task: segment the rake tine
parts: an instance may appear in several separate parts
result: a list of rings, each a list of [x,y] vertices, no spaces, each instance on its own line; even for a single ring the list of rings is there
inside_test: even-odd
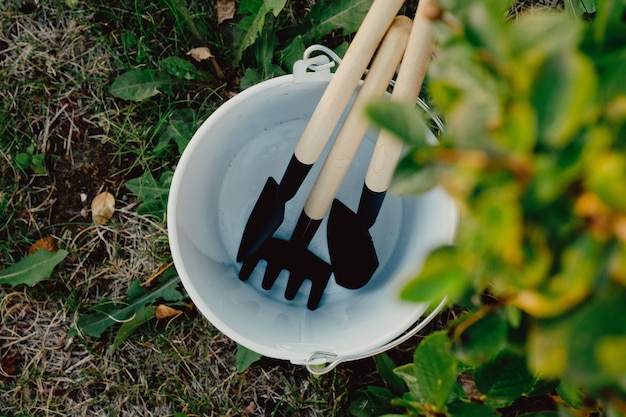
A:
[[[256,266],[260,260],[260,256],[257,250],[257,252],[243,262],[241,269],[239,273],[239,279],[242,281],[247,281],[256,267]]]
[[[272,262],[268,261],[266,269],[262,283],[262,288],[266,290],[271,289],[278,277],[283,268],[280,264],[276,262]]]

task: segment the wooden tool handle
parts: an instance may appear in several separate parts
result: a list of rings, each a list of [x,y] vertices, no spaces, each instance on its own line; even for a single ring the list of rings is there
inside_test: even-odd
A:
[[[314,164],[319,157],[330,137],[340,117],[347,105],[362,76],[377,48],[405,0],[375,0],[370,8],[338,68],[327,87],[296,146],[294,153],[297,159],[305,164]]]
[[[391,100],[415,104],[418,97],[430,60],[435,42],[432,21],[437,17],[439,8],[435,0],[420,0],[407,46],[393,91]],[[401,154],[403,143],[386,130],[381,130],[375,146],[366,176],[365,183],[370,190],[377,192],[385,192],[390,185],[396,166]]]
[[[325,216],[349,168],[351,163],[366,132],[369,124],[364,114],[365,105],[374,98],[383,96],[401,61],[408,39],[411,28],[411,19],[405,16],[398,16],[394,20],[383,40],[362,86],[342,126],[308,198],[303,211],[313,220],[320,220]]]

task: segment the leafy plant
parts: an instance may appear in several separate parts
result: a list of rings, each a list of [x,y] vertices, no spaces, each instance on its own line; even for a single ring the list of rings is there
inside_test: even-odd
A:
[[[206,81],[212,78],[208,73],[197,69],[191,62],[175,56],[171,56],[160,61],[160,69],[132,69],[117,76],[110,87],[109,92],[114,96],[125,100],[134,101],[142,101],[162,93],[172,95],[174,86],[183,85],[188,82],[196,81]]]
[[[164,149],[172,142],[176,143],[179,154],[182,154],[197,128],[198,122],[196,115],[193,109],[187,108],[182,109],[176,109],[170,114],[163,128],[153,152],[157,153]]]
[[[167,169],[159,178],[157,182],[150,171],[145,171],[141,177],[135,178],[127,181],[125,185],[132,193],[136,195],[141,202],[137,210],[139,214],[147,214],[155,216],[160,219],[164,218],[167,208],[167,204],[171,182],[173,177],[173,172]]]
[[[415,362],[395,369],[406,382],[409,391],[391,403],[404,407],[405,415],[507,415],[522,409],[523,398],[547,398],[541,416],[558,408],[562,415],[587,414],[624,415],[626,392],[623,355],[626,327],[620,318],[626,314],[626,236],[620,227],[626,216],[626,157],[623,152],[626,135],[626,4],[618,0],[597,1],[595,19],[586,23],[577,12],[531,11],[510,22],[503,18],[510,3],[475,0],[460,2],[440,0],[447,17],[437,24],[438,48],[429,70],[428,91],[433,105],[447,122],[438,146],[431,146],[423,139],[423,116],[415,107],[376,102],[367,109],[372,121],[395,132],[411,148],[398,168],[392,191],[419,193],[440,184],[455,198],[462,212],[455,245],[435,250],[412,282],[402,292],[403,299],[417,301],[447,298],[466,311],[443,333],[433,334],[421,342],[415,353]]]
[[[125,299],[117,303],[107,299],[91,309],[95,312],[80,316],[77,321],[76,326],[70,333],[74,335],[83,334],[94,337],[99,337],[112,326],[122,323],[118,331],[114,342],[110,350],[115,350],[134,330],[156,317],[157,307],[153,304],[157,301],[176,303],[184,300],[185,295],[179,291],[180,280],[174,268],[169,268],[163,274],[158,285],[153,288],[142,286],[140,280],[133,280],[130,285]]]
[[[243,0],[240,5],[238,12],[244,16],[238,24],[237,27],[243,31],[239,44],[235,52],[235,62],[240,62],[244,51],[255,43],[259,35],[262,33],[265,26],[266,16],[271,12],[275,18],[283,9],[288,0]]]
[[[243,88],[247,87],[264,80],[290,72],[295,61],[301,59],[306,48],[312,44],[319,43],[328,35],[335,32],[342,36],[349,36],[357,31],[373,0],[351,0],[339,1],[323,0],[316,2],[297,25],[289,24],[283,11],[286,0],[248,0],[241,3],[238,13],[241,17],[236,26],[242,33],[237,42],[235,57],[235,63],[239,63],[246,51],[251,51],[251,57],[257,65],[247,67],[241,82]],[[341,50],[346,46],[341,46],[337,48]]]
[[[35,153],[35,146],[31,143],[24,152],[19,153],[15,156],[15,160],[16,166],[22,170],[26,170],[29,168],[36,174],[47,174],[47,170],[45,166],[45,153]]]

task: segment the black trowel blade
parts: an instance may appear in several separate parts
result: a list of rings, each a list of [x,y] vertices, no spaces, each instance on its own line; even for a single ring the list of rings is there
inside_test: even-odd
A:
[[[267,239],[271,237],[280,226],[284,218],[285,203],[281,198],[279,192],[279,186],[274,178],[269,177],[251,213],[244,230],[237,256],[237,262],[244,261],[255,253]]]
[[[376,270],[379,264],[372,238],[367,227],[359,217],[339,200],[335,199],[331,208],[327,226],[328,246],[331,262],[337,284],[349,289],[358,289],[367,284]]]

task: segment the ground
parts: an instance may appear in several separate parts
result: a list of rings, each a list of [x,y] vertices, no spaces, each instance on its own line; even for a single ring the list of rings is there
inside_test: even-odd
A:
[[[160,153],[153,153],[165,115],[178,108],[192,108],[200,121],[238,90],[240,71],[232,65],[224,47],[229,34],[217,26],[213,1],[193,9],[207,14],[196,27],[208,34],[203,41],[213,49],[224,76],[221,80],[210,66],[199,68],[212,74],[212,81],[169,96],[163,94],[146,103],[131,103],[113,98],[107,90],[116,76],[133,67],[155,67],[160,59],[172,55],[184,57],[187,49],[199,41],[172,19],[171,12],[179,0],[164,0],[158,3],[124,1],[119,3],[46,0],[7,0],[0,5],[0,191],[0,270],[8,267],[24,257],[33,241],[50,235],[69,254],[50,280],[31,287],[0,286],[0,416],[56,415],[89,416],[165,416],[178,414],[219,416],[251,415],[346,416],[348,406],[360,389],[372,384],[383,384],[376,373],[373,358],[345,364],[324,377],[312,377],[301,367],[265,358],[243,373],[235,373],[235,345],[196,313],[193,306],[182,308],[183,314],[144,325],[113,354],[107,352],[114,336],[108,333],[100,338],[69,335],[79,316],[103,299],[123,299],[132,278],[145,281],[170,263],[165,219],[137,214],[138,198],[124,184],[149,169],[157,176],[175,168],[178,155],[171,146]],[[106,225],[93,224],[89,208],[93,198],[102,191],[110,191],[116,198],[116,216]],[[45,173],[39,173],[31,167],[17,168],[12,158],[34,144],[34,154],[45,154]],[[418,337],[389,353],[399,363],[409,362]],[[296,20],[314,1],[293,1],[292,12]],[[454,315],[448,311],[432,325],[439,328]],[[412,9],[417,1],[408,1],[406,7]]]

